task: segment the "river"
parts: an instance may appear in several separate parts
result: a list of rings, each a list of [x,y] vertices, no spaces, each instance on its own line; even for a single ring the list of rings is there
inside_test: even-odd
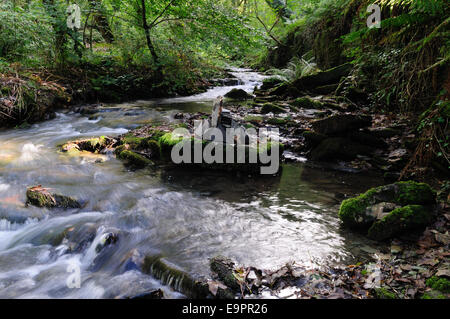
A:
[[[314,267],[322,264],[351,263],[367,258],[374,248],[373,243],[340,227],[337,212],[343,194],[355,194],[380,183],[379,179],[341,172],[314,169],[302,163],[283,164],[282,176],[261,178],[235,177],[221,172],[186,172],[145,169],[134,171],[127,170],[114,156],[95,155],[75,158],[58,152],[58,145],[70,139],[103,135],[116,136],[145,123],[173,121],[176,112],[210,111],[213,99],[229,91],[232,87],[217,87],[196,96],[104,105],[94,117],[89,118],[72,112],[58,113],[55,119],[26,128],[0,131],[0,298],[110,298],[134,296],[160,287],[169,298],[183,298],[181,294],[135,268],[131,257],[161,254],[171,263],[195,276],[209,276],[208,258],[219,254],[235,258],[239,263],[265,268],[273,268],[290,261]],[[84,209],[64,211],[24,207],[26,187],[40,184],[55,192],[75,197],[85,203]],[[232,71],[243,83],[237,87],[250,92],[262,82],[263,76],[248,70],[236,69]],[[69,265],[79,265],[81,282],[80,288],[68,288],[67,283]],[[99,252],[95,249],[106,234],[111,232],[118,234],[118,242]],[[79,244],[76,249],[69,249],[70,242],[57,240],[66,231],[74,233],[73,240]]]

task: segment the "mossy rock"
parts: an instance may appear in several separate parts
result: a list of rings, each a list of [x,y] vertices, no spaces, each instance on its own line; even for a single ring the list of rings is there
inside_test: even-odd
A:
[[[141,168],[155,164],[150,160],[143,156],[132,151],[126,150],[125,150],[118,154],[118,158],[127,162],[128,165],[138,168]]]
[[[42,208],[50,208],[48,209],[59,208],[67,209],[74,208],[81,208],[81,204],[77,201],[71,197],[57,194],[51,194],[44,188],[40,186],[32,187],[27,189],[26,196],[27,198],[26,205],[31,205]]]
[[[139,149],[141,145],[141,143],[146,139],[144,138],[132,136],[125,136],[121,139],[121,143],[123,144],[127,144],[133,149]]]
[[[266,90],[271,89],[280,84],[283,83],[283,80],[278,77],[271,77],[264,79],[260,89],[262,90]]]
[[[411,205],[430,205],[435,203],[436,197],[436,192],[428,185],[424,183],[419,183],[411,181],[405,181],[373,188],[355,198],[351,198],[343,201],[339,211],[339,217],[343,222],[345,226],[352,228],[368,228],[376,221],[377,216],[373,215],[371,211],[372,206],[382,202],[391,203],[402,206]]]
[[[319,101],[312,99],[308,97],[300,97],[293,101],[292,104],[293,106],[306,109],[319,109],[323,108],[323,104]]]
[[[306,146],[309,147],[315,147],[318,145],[327,138],[327,136],[323,134],[317,133],[313,131],[308,130],[303,132],[302,133],[303,138],[304,136]]]
[[[173,147],[183,140],[183,137],[179,136],[174,136],[173,133],[167,133],[165,134],[159,138],[159,142],[161,153],[164,157],[170,156]]]
[[[245,100],[250,99],[253,97],[245,91],[241,89],[237,89],[235,88],[225,94],[225,97],[228,98],[235,100]]]
[[[286,110],[283,108],[275,104],[271,103],[266,103],[262,105],[261,112],[263,114],[272,113],[277,114],[282,113],[286,113]]]
[[[380,220],[374,223],[368,230],[368,237],[375,240],[384,240],[407,231],[412,231],[425,228],[431,221],[433,217],[432,212],[424,206],[418,205],[408,205],[394,210]]]
[[[78,151],[85,151],[93,153],[98,153],[104,150],[108,146],[117,143],[114,139],[104,136],[96,137],[92,138],[73,141],[68,142],[61,146],[61,151],[69,153],[69,155],[79,155]]]
[[[288,124],[289,121],[287,119],[279,118],[269,118],[266,122],[267,124],[279,126],[283,126],[287,124]]]
[[[213,272],[217,274],[220,280],[228,287],[234,291],[240,291],[240,286],[239,282],[235,276],[234,277],[234,273],[235,263],[231,259],[221,256],[215,256],[210,261],[210,268]]]
[[[170,263],[161,256],[146,256],[142,266],[143,272],[151,275],[162,282],[164,284],[168,285],[175,290],[181,292],[189,298],[196,299],[214,298],[231,299],[235,296],[227,289],[218,288],[216,296],[213,296],[210,291],[207,282],[201,278],[196,279],[183,270]]]
[[[262,123],[264,119],[262,116],[252,115],[248,115],[244,117],[244,121],[246,122],[250,122],[258,124]]]

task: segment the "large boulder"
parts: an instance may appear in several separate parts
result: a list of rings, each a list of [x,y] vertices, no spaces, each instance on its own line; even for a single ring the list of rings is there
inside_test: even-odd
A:
[[[313,149],[310,155],[310,159],[317,161],[333,161],[337,159],[348,160],[352,160],[358,155],[367,155],[371,154],[374,150],[374,148],[358,143],[346,138],[338,137],[332,138],[327,138],[322,141],[318,146]],[[321,136],[319,133],[317,137]]]
[[[363,128],[371,126],[372,122],[372,117],[363,115],[342,114],[340,115],[336,115],[323,119],[314,121],[312,124],[313,129],[317,132],[323,134],[329,135],[330,134],[334,134],[352,131]]]
[[[237,88],[233,89],[227,93],[225,95],[226,98],[228,98],[236,100],[245,100],[250,99],[253,97],[245,91],[241,89],[235,89]]]
[[[429,218],[424,218],[424,210],[416,207],[409,208],[405,210],[396,211],[403,206],[414,205],[420,205],[424,206],[434,204],[436,199],[436,193],[430,186],[424,183],[419,183],[411,181],[405,181],[373,188],[357,197],[344,200],[341,205],[339,212],[339,217],[347,227],[366,230],[379,221],[380,222],[371,232],[373,238],[383,238],[394,235],[397,231],[406,229],[415,224],[409,221],[417,215],[421,225],[422,224],[429,221]],[[374,235],[380,233],[380,227],[392,223],[397,223],[397,226],[389,226],[393,230],[383,232],[384,235]],[[427,208],[427,214],[430,214],[431,209]],[[403,217],[404,225],[399,222]],[[394,216],[388,217],[388,216],[395,212]],[[405,216],[408,216],[408,220],[405,220]]]

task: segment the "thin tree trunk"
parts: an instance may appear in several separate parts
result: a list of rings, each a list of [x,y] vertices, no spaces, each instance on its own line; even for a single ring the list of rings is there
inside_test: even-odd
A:
[[[152,57],[158,68],[159,70],[159,58],[155,50],[155,48],[151,40],[150,33],[150,29],[147,22],[145,0],[141,0],[142,14],[142,21],[147,43],[147,45],[151,53]]]

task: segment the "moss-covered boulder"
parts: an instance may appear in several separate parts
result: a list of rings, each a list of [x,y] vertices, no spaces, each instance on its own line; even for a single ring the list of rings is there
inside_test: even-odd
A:
[[[405,232],[417,230],[425,228],[431,221],[433,217],[432,210],[421,205],[408,205],[403,207],[395,209],[380,220],[375,222],[368,230],[368,237],[375,240],[384,240]]]
[[[94,153],[100,153],[104,151],[109,147],[113,147],[117,141],[112,138],[104,136],[99,136],[101,137],[96,137],[85,139],[70,141],[66,143],[61,146],[61,151],[70,155],[74,155],[81,154],[78,152],[84,151]]]
[[[237,89],[235,88],[225,94],[225,97],[228,98],[235,100],[245,100],[250,99],[253,97],[245,91],[241,89]]]
[[[117,157],[122,160],[126,161],[128,165],[133,167],[140,168],[141,168],[155,164],[153,162],[144,156],[132,151],[128,150],[124,150],[118,154]]]
[[[74,208],[81,208],[81,204],[77,201],[71,197],[57,194],[51,194],[48,189],[44,188],[40,185],[27,188],[26,197],[27,197],[26,206],[30,205],[42,208],[50,208],[48,209],[59,208],[67,209]]]
[[[282,113],[286,113],[286,110],[280,106],[277,105],[273,103],[266,103],[262,105],[261,112],[263,114],[273,113],[275,114]]]
[[[260,88],[262,90],[266,90],[271,89],[280,84],[283,83],[283,80],[278,77],[270,77],[263,80],[263,83]]]
[[[339,212],[339,217],[346,227],[367,229],[380,218],[386,217],[377,213],[373,208],[376,204],[383,203],[392,203],[399,206],[416,205],[431,205],[435,203],[436,197],[436,192],[428,185],[424,183],[419,183],[411,181],[405,181],[383,186],[376,187],[371,189],[357,197],[344,200],[341,205]],[[423,211],[416,208],[410,208],[410,211],[418,212],[422,213]],[[405,211],[400,211],[397,216],[402,216]],[[392,220],[396,216],[387,219]]]

